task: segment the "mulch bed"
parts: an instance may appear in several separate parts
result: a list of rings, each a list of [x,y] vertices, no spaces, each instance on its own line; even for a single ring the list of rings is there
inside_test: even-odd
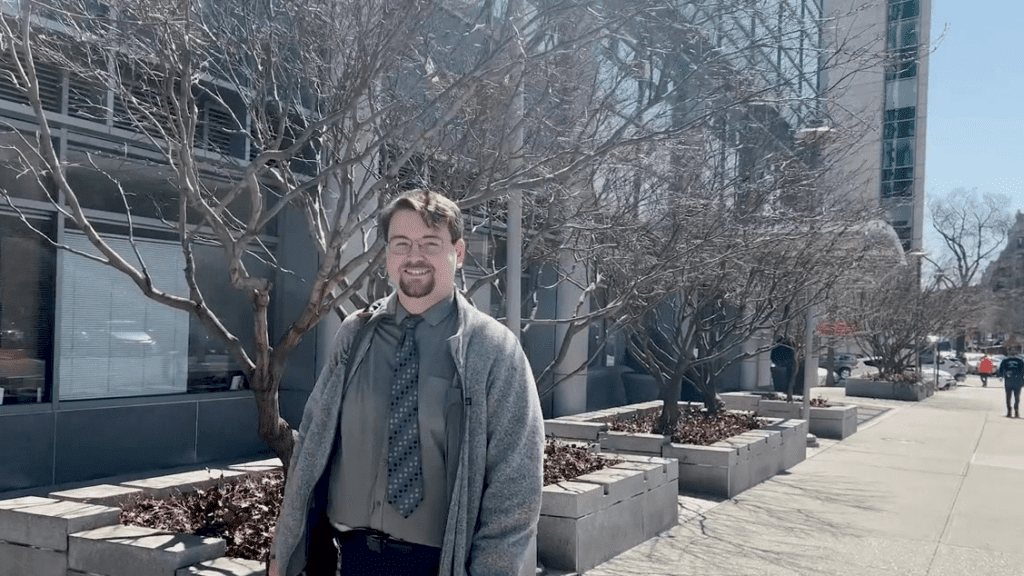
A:
[[[619,464],[621,460],[603,457],[593,452],[589,448],[557,440],[552,438],[548,438],[545,447],[543,482],[544,486],[573,479],[588,473]]]
[[[120,514],[120,523],[180,533],[188,533],[206,537],[223,538],[227,544],[226,557],[264,561],[268,555],[283,493],[283,474],[278,471],[257,477],[249,477],[204,490],[200,490],[163,499],[141,499]],[[544,485],[570,480],[587,473],[618,464],[620,460],[604,458],[592,452],[586,447],[548,439],[545,446]]]
[[[123,510],[120,516],[120,523],[180,533],[188,533],[206,537],[216,537],[224,539],[227,545],[226,556],[263,561],[268,555],[283,493],[283,474],[279,471],[256,477],[247,477],[205,490],[200,490],[164,499],[144,499]]]
[[[687,408],[681,413],[678,425],[670,440],[675,443],[702,445],[709,445],[747,431],[762,428],[764,421],[748,412],[735,412],[722,410],[717,413],[710,414],[701,409]],[[640,433],[652,433],[656,428],[660,413],[650,413],[616,417],[608,420],[609,429],[613,431]]]

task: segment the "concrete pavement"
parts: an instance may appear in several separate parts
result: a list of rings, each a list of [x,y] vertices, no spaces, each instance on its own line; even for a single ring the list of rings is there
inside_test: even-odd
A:
[[[916,403],[844,397],[843,388],[814,388],[811,397],[824,396],[872,409],[891,408],[861,425],[857,433],[843,441],[822,440],[803,463],[725,502],[681,495],[679,526],[587,572],[587,576],[638,575],[766,576],[801,575],[999,576],[1024,575],[1024,419],[1006,419],[1002,382],[994,379],[984,389],[976,376],[970,376],[965,384]]]

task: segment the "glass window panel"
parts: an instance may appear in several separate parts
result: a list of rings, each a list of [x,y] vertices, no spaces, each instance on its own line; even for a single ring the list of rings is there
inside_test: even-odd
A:
[[[882,164],[884,170],[893,167],[895,164],[895,145],[894,141],[885,141],[883,144],[883,160]]]
[[[892,192],[893,196],[903,197],[912,196],[912,180],[903,180],[901,181],[897,181],[893,183]]]
[[[170,308],[145,297],[127,277],[106,265],[70,253],[62,253],[63,279],[58,295],[61,305],[60,346],[58,351],[60,382],[59,392],[61,400],[69,400],[181,393],[186,391],[188,331],[188,313]],[[187,296],[188,292],[182,273],[184,259],[178,245],[137,239],[136,244],[156,285],[173,294]],[[68,231],[65,242],[71,247],[92,254],[98,253],[83,235]],[[129,242],[119,238],[107,238],[110,246],[134,264],[138,265]]]
[[[55,249],[13,216],[0,216],[0,404],[49,402],[53,331]],[[32,222],[36,228],[46,233],[53,233],[48,222]]]
[[[896,137],[903,138],[914,137],[914,128],[915,124],[914,120],[908,120],[906,121],[902,121],[897,124],[897,130]]]
[[[208,245],[196,245],[193,250],[197,269],[197,282],[207,304],[215,313],[230,333],[236,336],[250,355],[254,349],[253,320],[253,310],[251,300],[232,288],[228,276],[228,260],[221,247]],[[212,336],[197,318],[191,317],[189,327],[188,358],[188,392],[199,392],[236,389],[246,385],[240,365],[220,339]],[[253,276],[268,277],[274,282],[272,266],[251,254],[243,259],[247,269]],[[268,317],[275,317],[272,310]]]
[[[884,123],[883,134],[883,139],[888,140],[895,138],[896,130],[896,125],[890,122]]]
[[[900,25],[900,33],[899,47],[903,48],[912,47],[916,47],[918,44],[918,35],[917,31],[918,23],[917,19],[904,21]]]
[[[913,151],[914,139],[901,139],[896,141],[896,166],[913,166]]]
[[[0,187],[13,197],[41,201],[48,201],[49,197],[45,186],[40,184],[33,174],[20,168],[17,164],[14,153],[8,150],[0,149]],[[0,142],[6,142],[10,135],[0,135]],[[0,204],[7,204],[1,198]]]
[[[901,109],[906,108],[915,109],[917,102],[917,80],[909,79],[911,80],[897,80],[886,82],[886,98],[885,107],[888,109]]]
[[[125,214],[125,203],[131,208],[132,215],[172,221],[176,221],[178,217],[178,204],[177,193],[167,181],[169,173],[167,168],[156,168],[139,164],[119,167],[116,182],[108,175],[97,170],[85,168],[69,168],[67,175],[68,182],[78,197],[81,204],[87,208],[120,214]]]
[[[915,78],[917,75],[917,64],[916,60],[910,60],[903,63],[899,68],[897,74],[897,78],[902,79]]]

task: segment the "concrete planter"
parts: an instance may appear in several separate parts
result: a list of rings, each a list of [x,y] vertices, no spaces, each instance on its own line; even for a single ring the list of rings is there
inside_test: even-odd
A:
[[[700,492],[730,497],[792,466],[806,458],[806,437],[809,424],[803,420],[769,419],[768,427],[742,434],[708,446],[671,443],[669,437],[661,435],[611,432],[603,421],[610,416],[621,416],[638,412],[661,411],[661,401],[655,401],[545,421],[546,433],[566,438],[586,439],[599,442],[603,451],[669,458],[678,461],[678,488],[680,492]],[[680,407],[685,410],[687,403],[680,403]]]
[[[47,498],[33,496],[0,501],[0,576],[259,576],[265,574],[262,563],[223,557],[226,545],[222,539],[201,537],[118,524],[120,504],[143,494],[167,495],[172,490],[183,492],[209,486],[215,477],[219,482],[246,473],[257,473],[277,467],[270,460],[255,467],[234,467],[221,471],[207,470],[158,478],[146,485],[101,485],[53,493]]]
[[[852,396],[911,401],[920,401],[934,394],[934,385],[929,382],[896,382],[877,380],[851,378],[846,380],[846,396]]]
[[[836,405],[825,407],[810,407],[809,422],[809,432],[821,438],[844,439],[857,431],[857,407],[853,405]],[[759,416],[770,418],[797,419],[802,417],[802,403],[763,399],[760,395],[739,392],[721,394],[727,408],[734,410],[742,410],[754,412]]]
[[[541,514],[538,525],[537,548],[539,561],[546,567],[564,571],[581,573],[647,540],[678,523],[676,463],[662,458],[615,454],[607,454],[613,458],[626,460],[620,464],[567,481],[544,487]]]

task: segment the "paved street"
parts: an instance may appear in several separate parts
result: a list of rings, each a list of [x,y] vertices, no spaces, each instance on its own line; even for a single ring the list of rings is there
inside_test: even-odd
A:
[[[680,526],[587,572],[587,576],[654,575],[797,575],[1004,576],[1024,574],[1024,419],[1006,419],[1002,381],[994,380],[984,389],[974,375],[963,385],[918,403],[849,398],[845,399],[881,413],[860,425],[859,432],[841,442],[822,440],[820,447],[808,450],[808,460],[727,502],[680,496]],[[843,388],[814,388],[811,395],[843,399]]]

